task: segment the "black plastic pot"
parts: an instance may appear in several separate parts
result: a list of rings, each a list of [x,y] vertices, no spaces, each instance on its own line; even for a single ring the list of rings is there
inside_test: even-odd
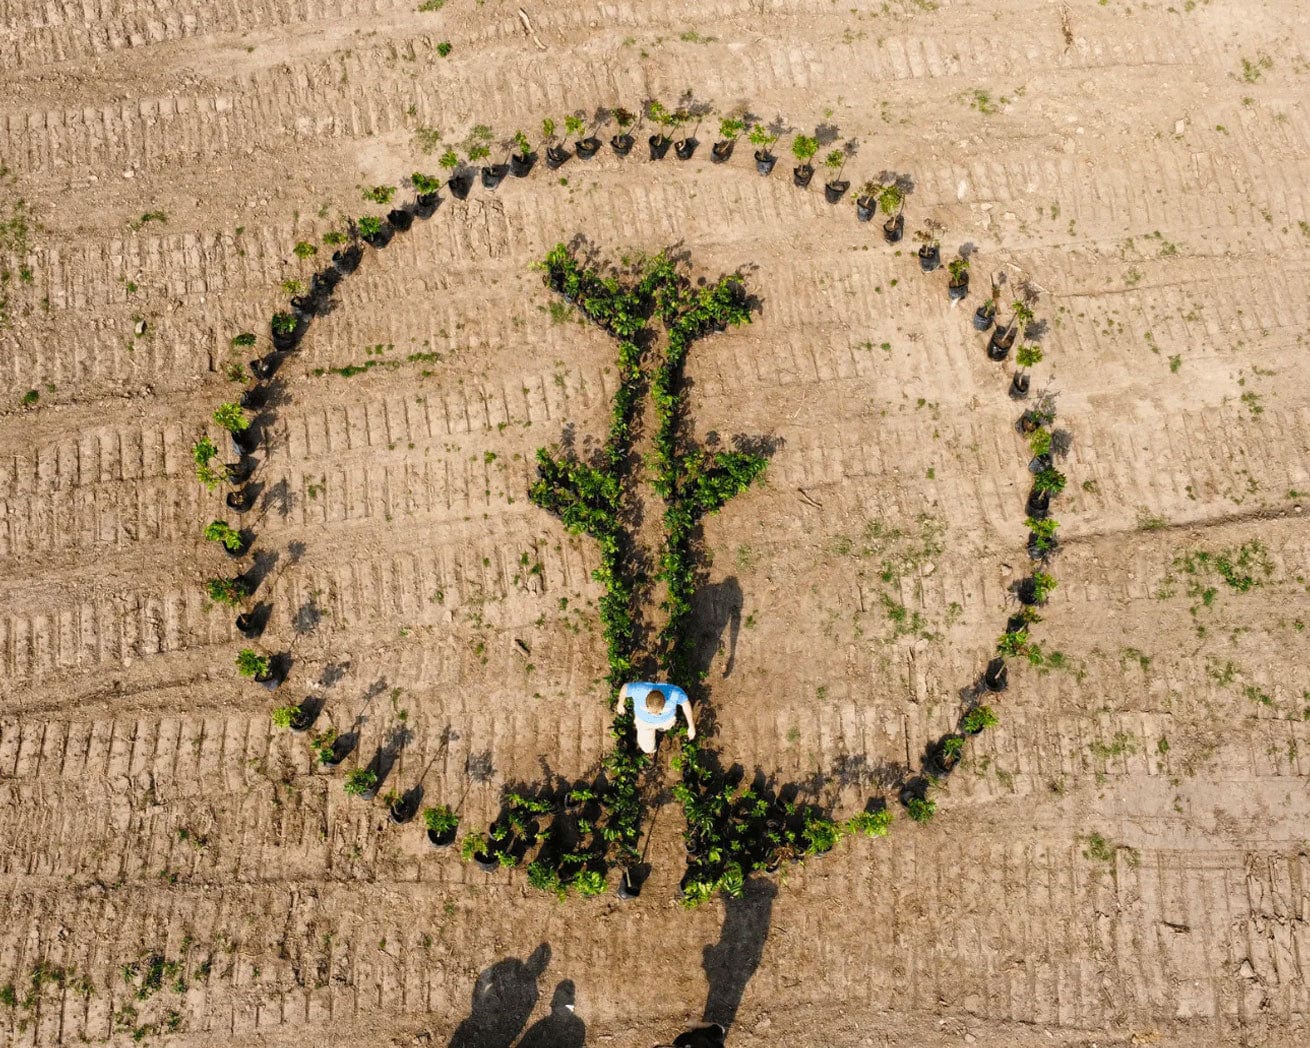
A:
[[[993,331],[987,346],[987,355],[989,359],[999,362],[1006,359],[1015,339],[1013,329],[998,326]]]
[[[397,208],[390,211],[387,216],[388,223],[396,230],[400,232],[406,231],[412,226],[413,218],[413,214],[406,210]]]
[[[309,699],[299,707],[299,712],[291,718],[289,726],[291,731],[298,733],[302,733],[308,730],[314,722],[317,712],[317,706],[312,699]]]
[[[939,742],[935,755],[935,759],[940,770],[945,774],[949,774],[959,764],[960,754],[948,751],[945,746],[946,741],[955,736],[946,736]]]
[[[235,485],[244,484],[253,474],[257,464],[256,460],[248,456],[242,456],[235,465],[227,465],[229,482]]]
[[[1028,629],[1028,619],[1023,615],[1017,614],[1012,616],[1007,620],[1006,631],[1011,633]]]
[[[757,171],[760,175],[765,176],[769,175],[773,169],[777,161],[777,157],[766,151],[761,150],[757,150],[754,154],[755,163]]]
[[[333,264],[342,275],[351,273],[357,268],[362,256],[362,250],[356,245],[352,245],[348,248],[335,251],[332,257]]]
[[[473,860],[474,864],[484,871],[491,872],[499,869],[499,863],[494,857],[487,853],[483,852],[478,852],[473,855]]]
[[[261,381],[266,381],[272,378],[278,368],[280,361],[276,356],[271,355],[255,359],[249,362],[250,371]]]
[[[243,637],[249,640],[257,639],[262,633],[266,622],[263,617],[252,612],[243,612],[236,617],[236,628]]]
[[[602,144],[600,140],[594,136],[589,136],[577,142],[575,149],[577,156],[581,159],[592,159],[599,151]]]
[[[1026,502],[1026,515],[1035,520],[1045,520],[1049,515],[1049,511],[1051,496],[1048,491],[1040,491],[1034,487],[1030,492]]]
[[[676,156],[681,160],[686,160],[691,158],[699,144],[697,139],[693,138],[689,138],[675,142],[674,147]]]
[[[918,257],[921,270],[926,273],[936,270],[940,265],[940,250],[938,246],[926,244],[918,248]]]
[[[439,834],[429,828],[426,833],[427,838],[430,845],[435,848],[444,848],[453,843],[456,837],[456,829],[446,830]]]
[[[640,895],[641,886],[640,882],[636,881],[630,870],[624,870],[619,882],[617,892],[619,899],[628,900],[636,898]]]
[[[862,222],[868,222],[872,220],[877,210],[877,201],[872,198],[857,198],[856,203],[858,220]]]
[[[402,796],[399,800],[389,806],[388,813],[391,822],[398,825],[408,822],[415,814],[413,801]]]
[[[524,155],[516,154],[511,155],[509,163],[510,173],[516,177],[524,177],[529,173],[534,165],[537,158],[536,154],[530,153]]]
[[[572,155],[566,150],[556,146],[549,146],[546,151],[546,158],[547,166],[551,169],[557,169],[569,160]]]
[[[983,683],[987,690],[994,693],[1004,692],[1008,686],[1008,669],[1004,658],[995,657],[988,664],[984,676]]]
[[[255,493],[252,487],[247,486],[240,489],[231,491],[227,495],[225,501],[227,506],[235,512],[244,513],[252,509],[255,499]]]
[[[832,204],[838,204],[849,188],[850,182],[846,180],[835,181],[825,182],[824,192],[826,201]]]
[[[334,767],[340,764],[348,755],[352,746],[347,740],[339,737],[332,745],[325,760],[320,758],[320,763],[329,767]]]
[[[973,316],[972,321],[974,328],[980,332],[986,332],[991,326],[994,320],[994,315],[995,311],[994,306],[991,302],[985,302],[977,308]]]
[[[1043,548],[1038,535],[1034,532],[1030,532],[1027,541],[1026,550],[1031,560],[1044,562],[1054,553],[1057,544],[1054,539],[1048,540],[1049,544],[1047,548]]]
[[[722,163],[727,161],[732,155],[735,144],[734,140],[722,140],[713,145],[711,151],[711,161],[715,163]]]
[[[626,157],[631,151],[635,144],[633,137],[629,134],[624,133],[611,136],[610,143],[614,153],[620,157]]]
[[[484,165],[480,172],[481,185],[486,189],[493,191],[503,180],[508,172],[508,166],[504,164]]]
[[[252,455],[258,449],[259,443],[258,438],[252,430],[248,428],[240,432],[229,434],[234,453],[240,458]]]
[[[1009,396],[1013,399],[1023,399],[1027,397],[1030,386],[1030,377],[1028,373],[1020,371],[1013,375],[1011,384],[1009,390]]]
[[[948,282],[948,296],[950,301],[961,301],[967,296],[969,287],[967,276],[962,282],[958,283],[952,282]]]
[[[249,531],[242,530],[238,532],[240,540],[240,544],[237,549],[233,549],[224,544],[223,547],[224,551],[228,557],[234,560],[240,559],[248,552],[253,541],[253,537]]]
[[[811,164],[806,163],[795,167],[793,171],[793,179],[796,186],[802,188],[807,188],[813,178],[814,170]]]
[[[270,671],[268,675],[254,677],[255,681],[270,692],[274,691],[282,684],[286,676],[278,671]]]
[[[267,394],[266,388],[260,383],[242,391],[239,401],[241,408],[249,410],[257,410],[264,404]],[[252,360],[252,364],[257,363]]]
[[[1045,600],[1037,600],[1037,590],[1035,581],[1031,577],[1022,580],[1017,589],[1017,597],[1023,605],[1028,606],[1045,604]]]
[[[286,352],[295,348],[299,341],[303,332],[304,323],[297,323],[296,327],[289,332],[283,333],[276,331],[271,331],[271,338],[274,348],[281,352]]]
[[[471,189],[473,180],[471,174],[465,173],[452,176],[448,181],[447,184],[452,196],[461,200],[466,199]]]
[[[414,213],[416,217],[425,219],[430,217],[434,212],[437,206],[439,199],[439,195],[435,192],[420,195],[416,197],[414,208]]]
[[[1035,475],[1053,466],[1053,456],[1049,453],[1037,455],[1030,459],[1028,466],[1029,472]]]
[[[672,143],[671,139],[663,135],[651,135],[648,141],[650,156],[650,160],[659,160],[663,159]]]
[[[903,238],[904,224],[904,216],[899,214],[883,223],[883,235],[886,242],[892,244],[899,242]]]

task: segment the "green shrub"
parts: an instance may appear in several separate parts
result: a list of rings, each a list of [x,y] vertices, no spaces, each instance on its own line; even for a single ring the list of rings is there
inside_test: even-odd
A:
[[[930,798],[912,797],[906,805],[910,819],[922,824],[930,821],[935,814],[937,809],[936,802]]]
[[[847,820],[845,827],[846,832],[852,834],[860,834],[870,837],[885,837],[889,832],[893,817],[890,809],[883,808],[873,812],[861,812]]]
[[[215,603],[232,607],[239,606],[243,598],[248,595],[248,587],[238,579],[210,578],[206,584],[206,591],[209,599]]]
[[[237,403],[222,403],[214,412],[212,416],[215,422],[223,428],[234,434],[242,432],[248,429],[250,425],[250,420],[245,411]]]
[[[242,545],[242,538],[240,532],[221,520],[214,520],[204,529],[204,536],[207,540],[221,543],[226,548],[233,551],[239,550]]]
[[[443,804],[438,805],[424,809],[422,818],[427,829],[438,835],[454,831],[459,823],[459,818],[449,807]]]
[[[370,769],[358,768],[351,771],[346,777],[343,783],[343,790],[347,795],[356,797],[366,795],[376,788],[378,778],[376,773]]]
[[[980,705],[967,712],[962,721],[963,730],[970,733],[976,733],[999,724],[999,719],[991,708],[986,705]]]
[[[274,725],[279,728],[285,729],[289,728],[294,720],[302,714],[302,707],[298,705],[287,705],[275,708],[272,712],[271,717]]]
[[[239,674],[244,677],[251,678],[264,678],[268,676],[270,671],[270,659],[266,656],[262,656],[250,649],[242,649],[238,654],[235,661]]]

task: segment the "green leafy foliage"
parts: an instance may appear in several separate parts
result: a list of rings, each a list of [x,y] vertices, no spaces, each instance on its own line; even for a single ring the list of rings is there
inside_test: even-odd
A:
[[[440,835],[453,832],[458,826],[459,818],[449,807],[443,804],[439,804],[434,806],[425,808],[422,816],[424,824],[428,830],[435,834]]]
[[[237,403],[222,403],[213,413],[213,420],[223,428],[234,434],[242,432],[249,428],[250,420],[245,411]]]
[[[376,788],[378,778],[376,773],[370,769],[358,768],[349,772],[343,783],[343,791],[350,796],[360,797],[368,794]]]
[[[260,655],[251,649],[242,649],[238,654],[235,661],[238,672],[241,676],[249,678],[263,678],[268,676],[270,671],[270,658]]]
[[[209,599],[215,603],[232,607],[239,606],[243,598],[248,596],[249,591],[247,586],[239,579],[230,579],[210,578],[206,584],[206,591]]]
[[[356,224],[358,232],[361,237],[366,239],[378,236],[382,232],[383,226],[381,218],[374,216],[364,216],[359,218]]]
[[[286,729],[302,714],[302,708],[298,705],[287,705],[275,708],[271,714],[272,721],[275,726],[282,729]]]
[[[395,193],[395,188],[391,186],[386,186],[381,185],[363,189],[362,194],[364,199],[381,205],[385,205],[390,203]]]
[[[936,801],[925,797],[912,797],[906,805],[910,818],[921,824],[929,822],[936,813],[937,807]]]
[[[275,334],[281,336],[289,336],[294,334],[299,322],[294,314],[287,312],[277,312],[270,318],[270,327]]]
[[[238,551],[242,545],[242,538],[240,532],[223,521],[214,519],[204,530],[204,536],[207,540],[220,543],[231,551]]]
[[[792,153],[801,164],[807,164],[817,153],[819,146],[818,138],[813,136],[798,135],[793,141],[791,147]]]
[[[430,195],[438,192],[441,185],[440,179],[418,172],[413,172],[410,177],[411,184],[417,194],[422,195]]]
[[[1064,474],[1052,466],[1048,466],[1039,471],[1034,477],[1033,486],[1034,490],[1052,495],[1057,495],[1064,490],[1066,483],[1066,478]]]
[[[1000,720],[988,705],[980,705],[967,712],[963,718],[961,724],[962,730],[974,734],[998,725]]]
[[[335,747],[340,735],[335,727],[330,727],[320,732],[316,732],[311,736],[310,745],[318,763],[324,765],[331,763],[335,754]]]

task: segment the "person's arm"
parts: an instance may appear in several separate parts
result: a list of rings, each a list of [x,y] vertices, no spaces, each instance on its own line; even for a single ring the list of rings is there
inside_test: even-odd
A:
[[[620,715],[624,712],[625,704],[628,694],[629,685],[625,684],[620,689],[616,705],[616,715]]]
[[[687,738],[692,741],[695,737],[696,731],[690,700],[681,703],[681,708],[685,716],[688,723]]]

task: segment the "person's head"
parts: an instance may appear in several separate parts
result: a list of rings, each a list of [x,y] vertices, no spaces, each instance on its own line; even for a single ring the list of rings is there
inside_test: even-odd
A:
[[[667,702],[663,693],[655,689],[650,689],[645,696],[645,707],[648,712],[654,715],[664,712]]]

